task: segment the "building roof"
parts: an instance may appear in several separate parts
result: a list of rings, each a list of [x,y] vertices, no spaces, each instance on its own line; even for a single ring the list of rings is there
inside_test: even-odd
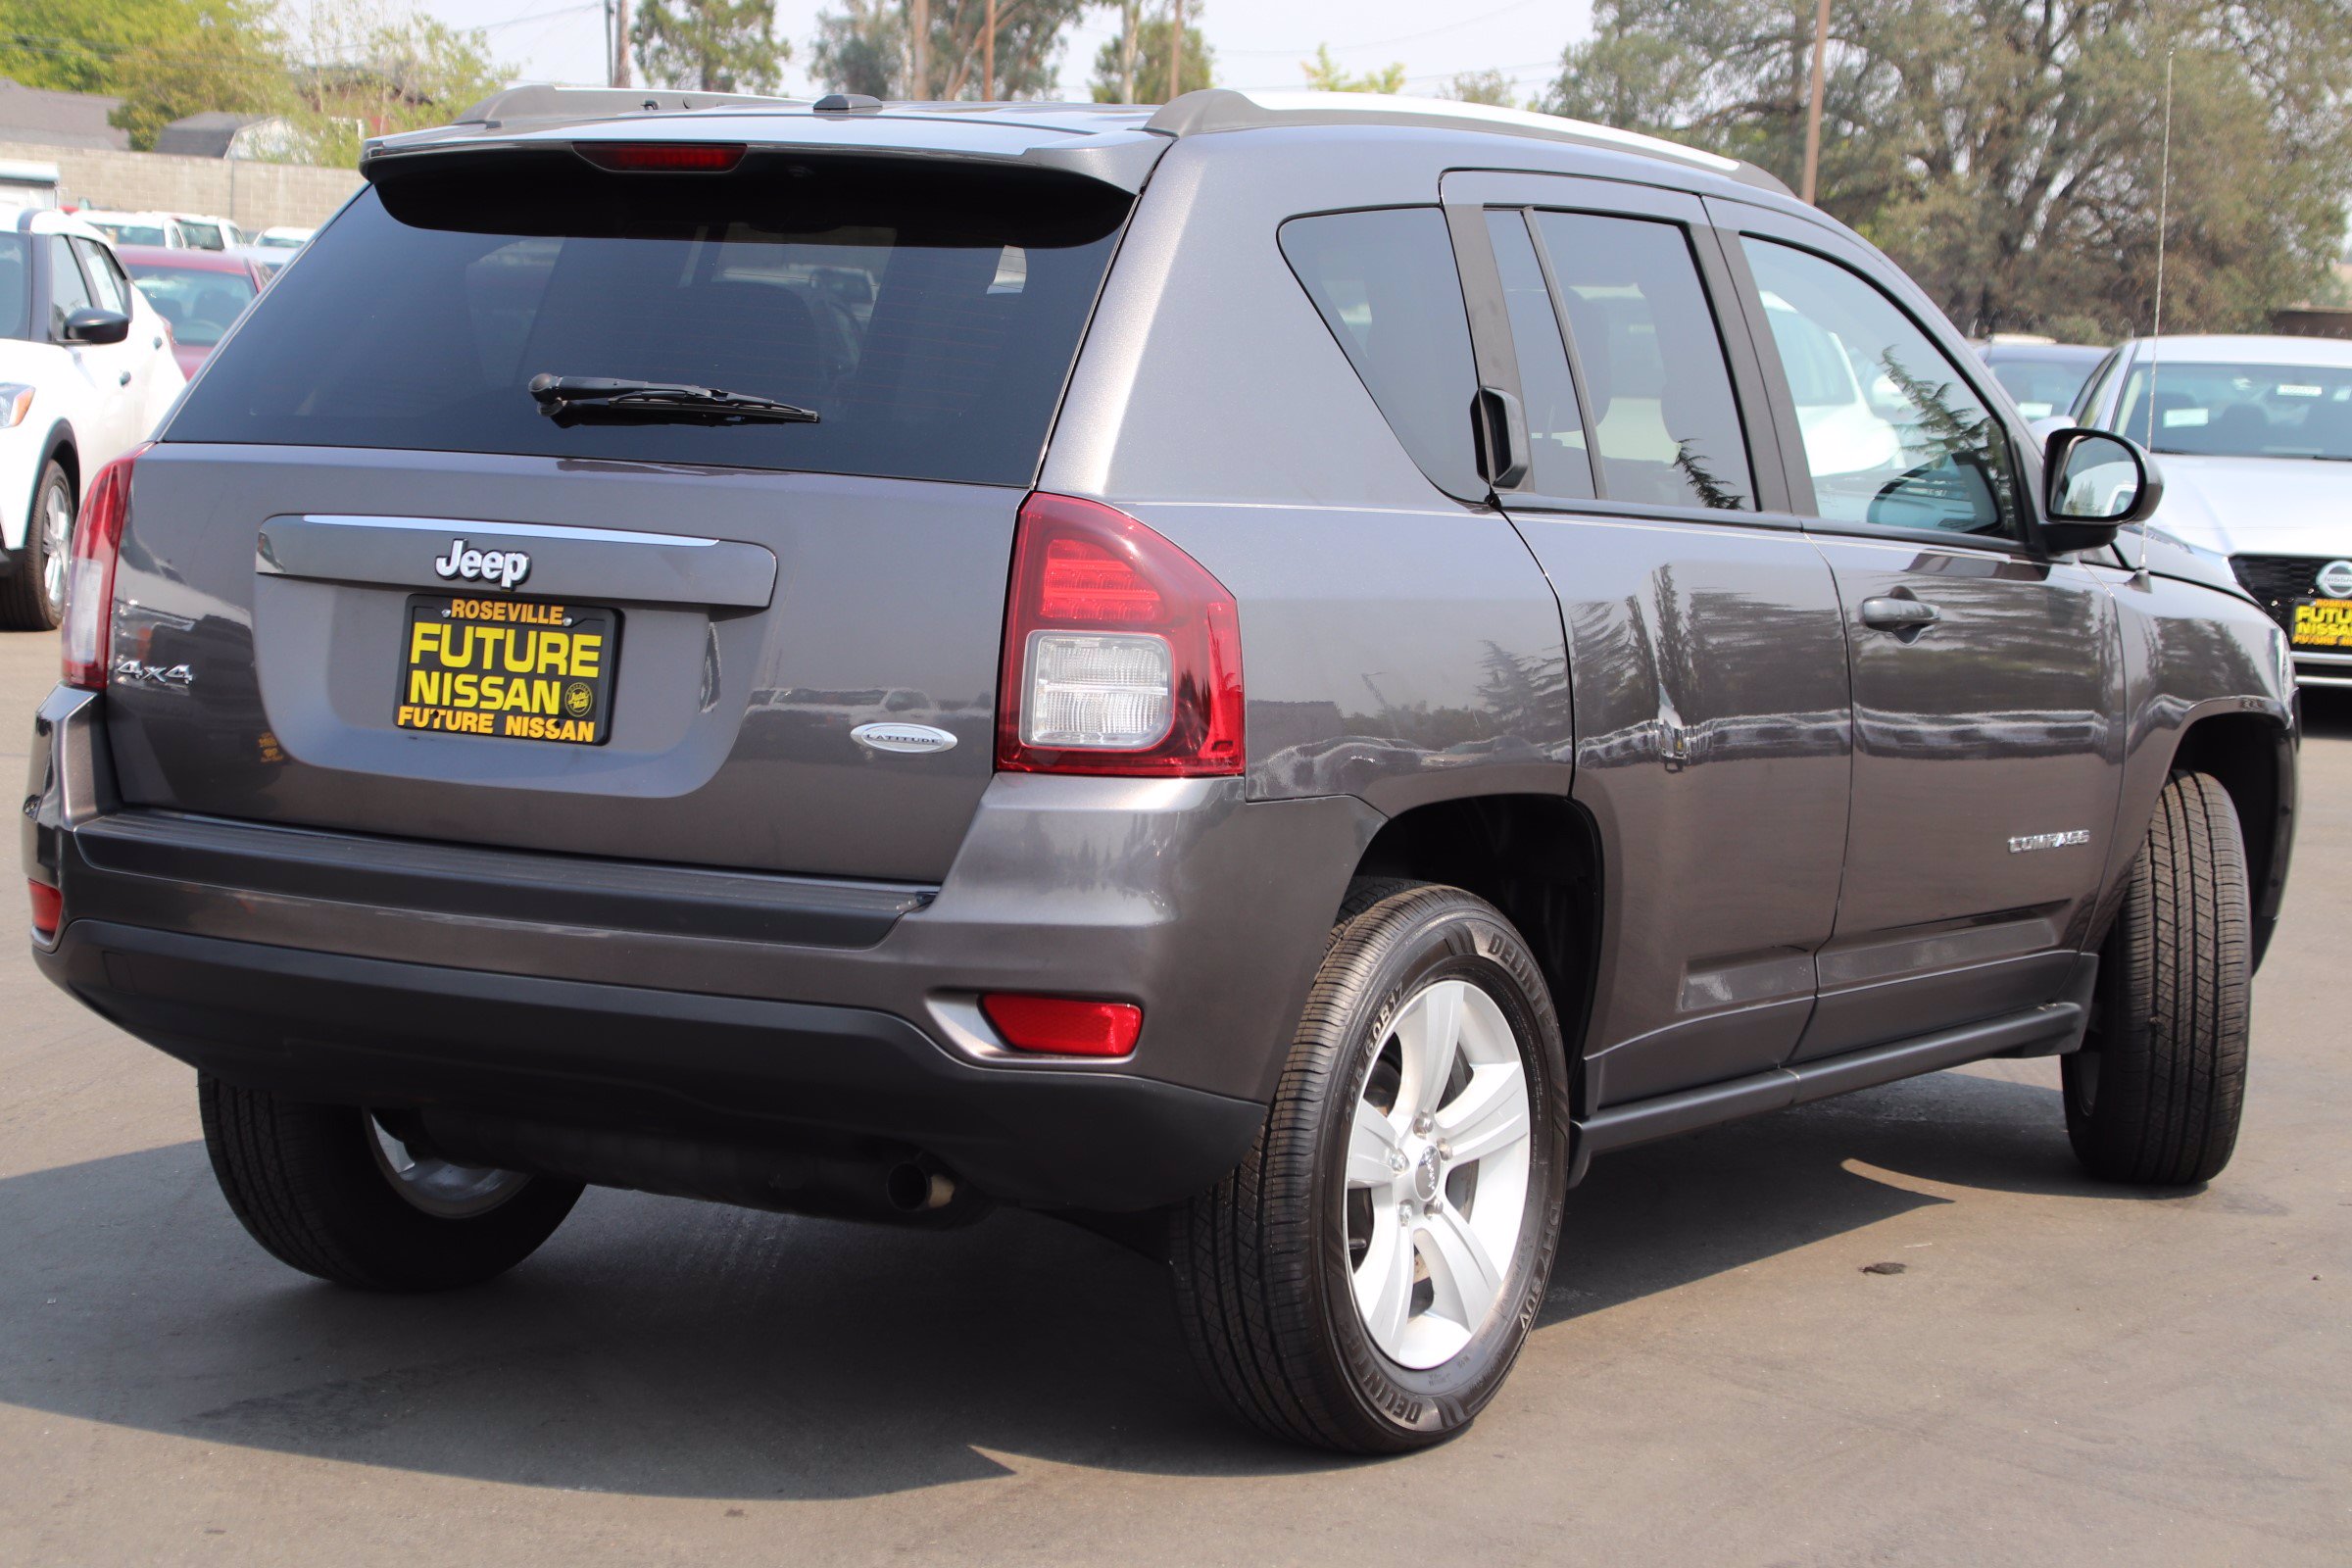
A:
[[[110,124],[109,117],[123,101],[117,97],[25,87],[7,77],[0,77],[0,140],[66,146],[128,150],[128,133]]]
[[[237,133],[245,127],[268,117],[220,111],[207,111],[183,117],[169,123],[159,130],[153,150],[160,154],[220,158],[227,156]]]

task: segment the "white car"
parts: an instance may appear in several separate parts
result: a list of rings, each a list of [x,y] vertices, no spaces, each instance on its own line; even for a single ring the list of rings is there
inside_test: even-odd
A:
[[[2159,454],[2166,485],[2163,504],[2145,526],[2227,559],[2237,579],[2287,631],[2300,683],[2352,688],[2352,342],[2320,338],[2218,335],[2138,339],[2122,344],[2103,361],[2076,405],[2076,422],[2123,434]]]
[[[193,248],[218,251],[245,245],[249,241],[241,228],[231,220],[218,216],[177,213],[169,215],[182,229]]]
[[[73,536],[81,497],[101,467],[150,436],[185,385],[164,318],[131,283],[104,237],[73,216],[46,210],[25,210],[0,232],[0,541],[6,548],[8,574],[0,579],[0,627],[26,631],[55,627],[61,616]]]
[[[194,248],[192,240],[177,219],[171,215],[157,212],[140,212],[83,209],[73,215],[115,245],[137,245],[178,249]]]
[[[277,225],[263,229],[253,242],[255,246],[268,249],[293,251],[305,246],[317,231],[312,227],[289,225]]]

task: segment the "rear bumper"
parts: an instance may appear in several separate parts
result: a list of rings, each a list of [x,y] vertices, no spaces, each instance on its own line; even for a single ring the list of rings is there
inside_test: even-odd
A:
[[[1173,1201],[1210,1184],[1242,1155],[1261,1119],[1348,875],[1380,818],[1353,798],[1249,803],[1239,779],[1164,781],[1001,776],[992,785],[948,877],[937,889],[584,859],[122,809],[113,797],[101,697],[60,689],[37,717],[23,837],[27,874],[61,887],[66,923],[36,959],[50,978],[143,1041],[223,1078],[334,1102],[477,1108],[546,1122],[786,1146],[799,1134],[891,1139],[935,1156],[994,1198],[1042,1206],[1122,1210]],[[972,1000],[990,989],[1100,996],[1139,1002],[1147,1021],[1134,1055],[1114,1062],[1020,1057],[993,1038]]]
[[[1048,1070],[1005,1072],[957,1059],[906,1020],[876,1011],[467,971],[207,938],[84,919],[68,925],[55,949],[35,952],[43,973],[115,1023],[205,1072],[303,1098],[384,1106],[450,1105],[581,1127],[624,1127],[790,1146],[795,1133],[890,1139],[935,1155],[992,1197],[1048,1206],[1124,1210],[1151,1206],[1206,1187],[1241,1157],[1263,1113],[1257,1103],[1124,1075]]]

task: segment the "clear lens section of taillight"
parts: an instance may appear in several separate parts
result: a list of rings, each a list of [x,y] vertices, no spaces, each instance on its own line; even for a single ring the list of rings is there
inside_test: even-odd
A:
[[[1233,596],[1200,564],[1141,521],[1100,502],[1037,492],[1021,507],[1010,585],[1000,692],[998,767],[1011,771],[1187,777],[1238,774],[1244,769],[1244,705],[1238,608]]]
[[[1138,749],[1157,743],[1170,729],[1175,692],[1172,655],[1166,638],[1148,634],[1083,634],[1040,631],[1030,636],[1027,656],[1028,693],[1022,709],[1021,739],[1031,747],[1108,749]]]

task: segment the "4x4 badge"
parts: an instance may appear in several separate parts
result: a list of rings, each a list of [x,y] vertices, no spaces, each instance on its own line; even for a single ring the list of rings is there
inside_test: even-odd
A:
[[[527,575],[531,563],[530,555],[519,551],[485,551],[467,548],[466,539],[455,538],[447,556],[435,559],[432,564],[436,574],[444,578],[478,580],[511,589]]]

